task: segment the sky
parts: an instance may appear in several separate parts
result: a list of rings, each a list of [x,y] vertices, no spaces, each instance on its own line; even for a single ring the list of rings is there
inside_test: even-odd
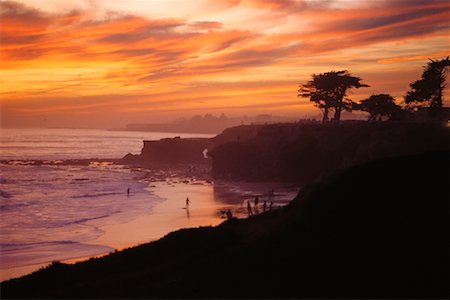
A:
[[[177,118],[209,113],[215,115],[224,113],[231,117],[262,114],[302,118],[320,115],[320,111],[306,98],[297,98],[298,85],[309,80],[311,75],[330,71],[347,70],[371,87],[351,91],[349,96],[354,102],[378,93],[389,93],[401,102],[411,82],[420,78],[428,59],[440,59],[450,55],[449,39],[450,1],[432,0],[165,0],[27,0],[23,1],[0,1],[0,110],[2,127],[51,127],[118,128],[130,123],[151,123],[170,122]],[[447,90],[445,105],[450,104]]]

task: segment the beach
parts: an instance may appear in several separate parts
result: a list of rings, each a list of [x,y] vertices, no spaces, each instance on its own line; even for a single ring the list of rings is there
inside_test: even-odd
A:
[[[251,203],[253,213],[259,213],[263,211],[263,202],[268,200],[268,191],[273,188],[275,192],[273,209],[285,205],[296,196],[299,190],[297,186],[288,183],[266,182],[249,183],[243,182],[214,182],[192,178],[178,177],[158,178],[159,181],[139,180],[139,186],[145,185],[142,191],[131,189],[130,195],[126,195],[125,189],[123,195],[112,195],[108,197],[120,197],[114,202],[116,207],[126,207],[128,203],[136,207],[131,212],[124,209],[121,213],[114,214],[101,218],[94,218],[78,223],[76,227],[65,228],[55,231],[60,237],[58,241],[68,238],[78,231],[83,233],[83,239],[72,238],[73,242],[44,243],[31,246],[27,249],[22,248],[8,256],[8,251],[3,251],[0,277],[1,281],[25,275],[44,267],[55,261],[74,263],[94,257],[100,257],[116,251],[157,240],[171,232],[184,228],[191,228],[203,226],[214,226],[223,222],[227,218],[222,212],[230,209],[234,217],[243,218],[248,217],[247,202]],[[260,200],[257,211],[254,208],[254,200],[257,195]],[[189,205],[186,207],[186,198],[189,198]],[[109,196],[103,196],[99,200]],[[269,202],[266,209],[269,210]]]
[[[114,236],[109,227],[118,229],[132,221],[152,213],[153,207],[164,200],[147,189],[150,184],[149,178],[145,178],[146,170],[115,164],[114,160],[119,159],[128,153],[139,153],[144,139],[158,139],[177,136],[186,137],[208,137],[212,135],[172,133],[142,132],[128,132],[88,129],[1,129],[0,134],[0,281],[30,273],[53,262],[88,258],[94,256],[107,254],[121,248],[150,240],[157,237],[148,238],[139,229],[135,234],[127,233],[130,239],[118,238],[117,244],[113,238],[107,238],[111,245],[97,242],[103,235]],[[127,197],[127,187],[132,191]]]
[[[93,243],[101,245],[108,245],[119,250],[158,239],[171,232],[183,228],[188,228],[204,226],[216,226],[225,220],[225,215],[220,212],[230,209],[235,217],[242,218],[247,217],[246,202],[250,201],[253,208],[255,195],[261,199],[265,197],[264,192],[269,186],[279,190],[278,200],[275,196],[275,206],[284,206],[298,194],[298,187],[284,183],[265,182],[255,183],[241,183],[235,182],[211,183],[204,181],[192,181],[180,179],[171,181],[151,183],[147,189],[163,200],[157,204],[146,214],[122,224],[113,224],[100,227],[105,232]],[[259,212],[263,210],[261,201],[259,205]],[[186,198],[189,198],[189,205],[186,207]]]

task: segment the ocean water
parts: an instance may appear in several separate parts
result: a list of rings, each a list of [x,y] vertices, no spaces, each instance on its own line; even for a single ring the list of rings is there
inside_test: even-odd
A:
[[[138,154],[142,147],[142,140],[179,136],[184,137],[210,137],[210,135],[188,134],[69,129],[2,129],[0,137],[0,212],[0,280],[11,278],[7,270],[21,267],[77,257],[88,256],[115,251],[111,246],[92,243],[103,234],[101,228],[105,225],[126,222],[141,215],[150,213],[154,205],[162,200],[147,189],[149,183],[143,180],[143,171],[109,163],[103,160],[119,158],[128,153]],[[29,160],[45,160],[88,159],[103,159],[88,165],[32,165]],[[127,194],[128,187],[132,193]]]
[[[122,158],[126,153],[139,154],[142,147],[142,140],[158,140],[162,138],[179,136],[183,138],[192,137],[210,137],[213,135],[205,134],[169,133],[151,132],[141,132],[113,131],[90,129],[0,129],[0,160],[11,160],[44,159],[52,160],[59,159],[83,159],[100,158],[105,159]]]

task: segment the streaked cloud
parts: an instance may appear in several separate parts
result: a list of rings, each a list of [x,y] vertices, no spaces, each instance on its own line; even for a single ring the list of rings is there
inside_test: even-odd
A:
[[[311,74],[340,69],[348,69],[355,75],[363,77],[374,88],[358,91],[352,96],[358,98],[376,91],[392,93],[400,99],[411,80],[418,78],[427,59],[444,57],[449,54],[449,23],[450,5],[449,1],[423,0],[408,1],[292,0],[280,1],[274,0],[182,1],[71,1],[63,2],[30,0],[21,2],[9,1],[0,2],[1,70],[0,88],[2,123],[9,126],[38,125],[43,115],[58,116],[81,113],[87,116],[82,122],[89,122],[89,116],[96,119],[95,126],[106,123],[105,111],[111,116],[121,116],[122,123],[139,118],[145,119],[143,112],[155,119],[192,113],[222,112],[232,114],[250,114],[259,108],[264,112],[294,114],[291,106],[298,102],[298,117],[315,111],[306,99],[296,99],[297,83],[308,79]]]

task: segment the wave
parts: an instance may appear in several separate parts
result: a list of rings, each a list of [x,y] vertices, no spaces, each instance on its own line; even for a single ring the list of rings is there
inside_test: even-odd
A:
[[[67,225],[78,224],[83,223],[88,221],[100,219],[109,217],[112,213],[113,214],[120,212],[121,211],[114,211],[116,212],[111,212],[111,214],[108,214],[100,216],[88,218],[85,218],[69,222],[68,222],[63,225]]]
[[[5,149],[24,150],[32,150],[41,149],[39,150],[46,149],[73,149],[73,147],[71,146],[40,146],[42,147],[36,146],[33,142],[33,144],[28,146],[24,145],[16,146],[4,146],[6,145],[0,146],[0,149]]]
[[[123,195],[126,193],[122,192],[105,192],[103,193],[91,194],[75,195],[70,197],[75,199],[80,198],[93,198],[106,196],[119,195]]]
[[[1,198],[5,198],[9,199],[7,198],[12,198],[12,195],[9,193],[5,191],[1,190],[0,191],[0,196]],[[3,206],[0,206],[0,210],[2,207]]]
[[[82,243],[74,241],[47,241],[49,242],[27,243],[8,243],[0,244],[0,260],[1,258],[0,272],[1,280],[12,278],[14,274],[3,273],[3,271],[10,268],[25,266],[29,266],[49,263],[53,261],[61,261],[74,258],[91,256],[105,254],[112,252],[114,249],[108,246]]]
[[[17,204],[8,204],[0,205],[0,211],[8,211],[18,208],[27,206],[30,204],[19,203],[15,203]]]
[[[18,140],[16,139],[2,140],[3,143],[20,144],[43,144],[54,143],[65,144],[92,143],[97,143],[97,144],[102,142],[102,140],[98,139],[92,139],[82,140],[80,139],[74,140],[70,137],[67,139],[40,139]],[[101,137],[104,139],[108,138],[106,135],[105,137]]]
[[[78,242],[72,241],[66,241],[62,240],[64,241],[45,241],[41,242],[23,243],[0,243],[0,248],[2,253],[5,253],[9,251],[13,251],[31,248],[35,248],[37,246],[44,246],[59,245],[63,245],[78,244]]]

